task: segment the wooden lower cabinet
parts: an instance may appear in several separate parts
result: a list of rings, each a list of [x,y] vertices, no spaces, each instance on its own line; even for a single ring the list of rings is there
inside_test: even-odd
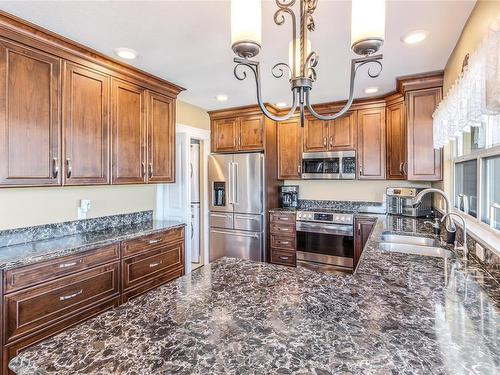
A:
[[[367,241],[374,227],[376,220],[371,218],[356,218],[354,225],[354,250],[353,269],[355,270],[363,251]]]
[[[115,243],[91,250],[5,271],[0,271],[1,318],[0,335],[2,342],[1,358],[2,364],[0,375],[13,374],[8,368],[8,362],[21,351],[68,328],[111,309],[174,279],[184,275],[184,228],[180,227],[126,241]]]
[[[296,222],[295,212],[270,212],[270,249],[269,262],[271,263],[296,267],[296,233],[295,220]]]

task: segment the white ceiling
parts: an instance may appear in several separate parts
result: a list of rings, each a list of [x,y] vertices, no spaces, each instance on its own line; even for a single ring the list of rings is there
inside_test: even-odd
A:
[[[141,56],[131,64],[188,89],[180,95],[180,99],[209,110],[256,103],[254,82],[249,78],[242,83],[233,76],[233,54],[230,47],[230,1],[222,1],[21,1],[0,1],[0,8],[113,57],[115,47],[127,47],[137,50]],[[382,93],[394,90],[395,78],[399,76],[443,69],[475,2],[468,0],[416,1],[388,1],[386,8],[386,40],[382,49],[384,69],[379,78],[369,79],[365,71],[360,72],[356,86],[356,97],[366,96],[362,90],[369,86],[379,86]],[[310,34],[313,49],[319,54],[318,79],[311,94],[313,103],[347,99],[350,61],[355,56],[350,50],[350,1],[320,0],[315,15],[316,31]],[[263,49],[257,57],[261,62],[264,100],[271,103],[290,100],[289,84],[285,78],[278,80],[272,77],[270,69],[278,61],[288,62],[288,43],[291,38],[289,18],[281,28],[273,23],[272,16],[276,8],[275,1],[263,1]],[[423,43],[411,46],[403,44],[400,39],[407,31],[426,28],[431,34]],[[215,95],[221,93],[229,95],[229,102],[216,102]]]

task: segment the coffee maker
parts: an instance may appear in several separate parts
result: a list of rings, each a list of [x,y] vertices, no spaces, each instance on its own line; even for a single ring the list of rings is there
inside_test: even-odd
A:
[[[279,186],[279,198],[280,208],[297,208],[298,204],[298,198],[299,186],[295,185],[291,185],[287,186]]]

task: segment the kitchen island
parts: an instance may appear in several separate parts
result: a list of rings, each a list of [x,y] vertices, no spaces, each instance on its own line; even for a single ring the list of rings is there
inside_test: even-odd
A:
[[[11,361],[10,368],[18,374],[236,374],[330,374],[341,373],[364,374],[495,374],[500,365],[500,289],[495,280],[474,264],[467,264],[457,260],[384,252],[377,248],[382,231],[423,232],[422,220],[407,219],[396,226],[389,217],[379,216],[356,271],[353,276],[331,276],[307,270],[229,258],[224,258],[28,349]]]

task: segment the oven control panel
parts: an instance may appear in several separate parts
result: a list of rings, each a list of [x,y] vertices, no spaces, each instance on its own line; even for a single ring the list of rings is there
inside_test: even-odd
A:
[[[302,211],[298,211],[297,214],[296,219],[300,221],[305,221],[326,223],[337,224],[353,224],[353,214],[347,213],[325,212]]]

